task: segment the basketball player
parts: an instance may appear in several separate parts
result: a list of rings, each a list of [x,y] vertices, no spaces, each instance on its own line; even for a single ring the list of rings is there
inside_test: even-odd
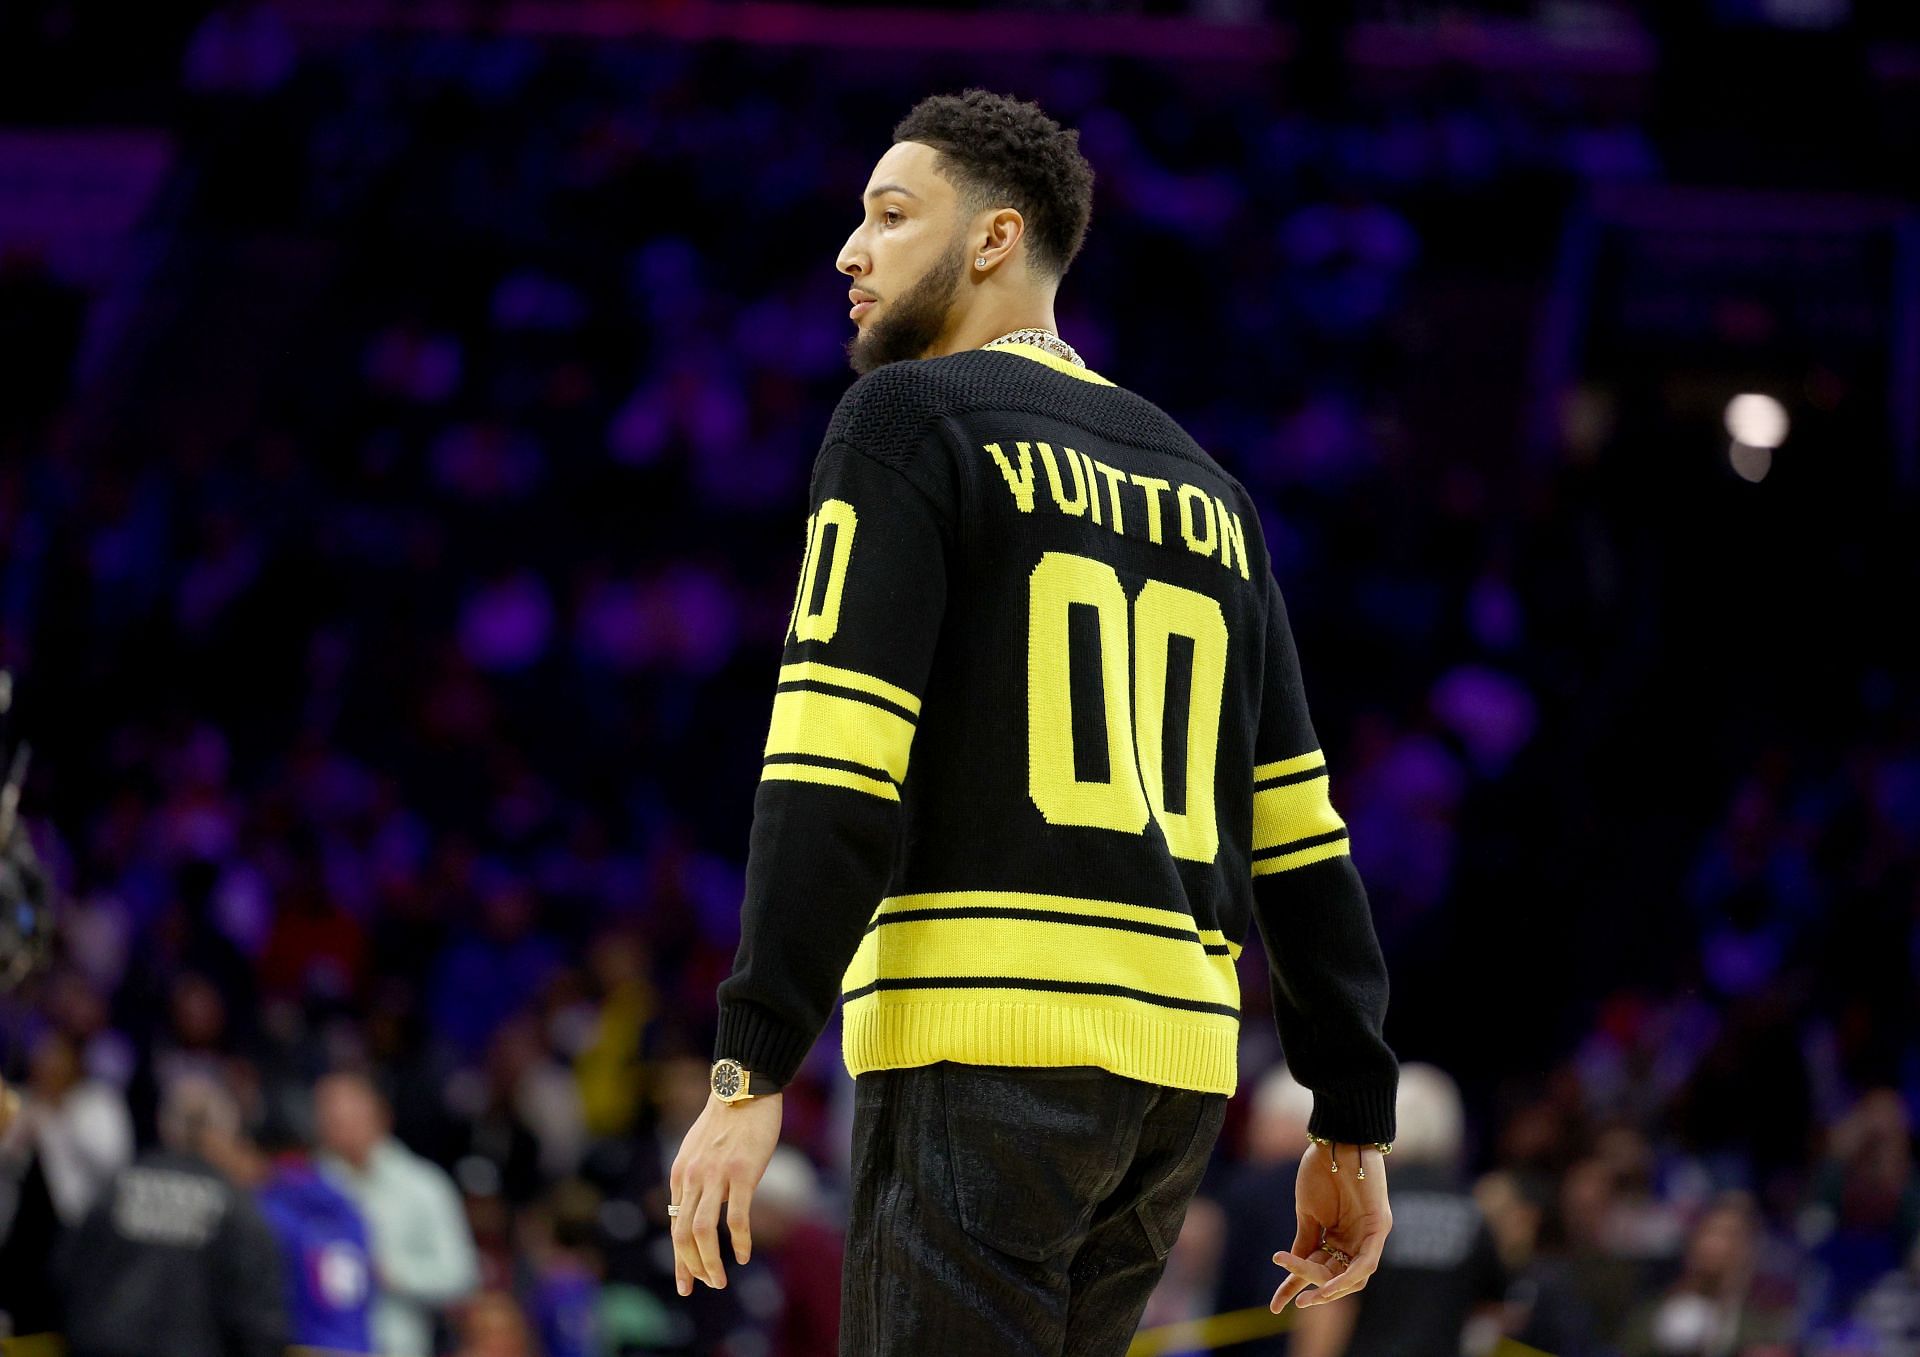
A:
[[[1290,628],[1250,495],[1159,407],[1092,369],[1058,333],[1052,301],[1088,227],[1093,176],[1077,140],[1034,105],[976,89],[923,100],[897,125],[837,264],[851,279],[853,384],[834,412],[812,475],[806,543],[757,789],[738,959],[722,986],[711,1100],[681,1146],[669,1180],[679,1290],[727,1284],[718,1226],[726,1219],[737,1263],[750,1257],[751,1197],[779,1137],[782,1093],[841,997],[844,1060],[856,1079],[852,1198],[843,1285],[843,1355],[1121,1354],[1125,1351],[1201,1176],[1235,1086],[1239,999],[1235,965],[1250,918],[1263,930],[1287,1063],[1315,1100],[1297,1186],[1298,1224],[1271,1307],[1317,1304],[1364,1288],[1391,1224],[1383,1161],[1393,1136],[1397,1062],[1382,1036],[1388,977],[1306,702]]]

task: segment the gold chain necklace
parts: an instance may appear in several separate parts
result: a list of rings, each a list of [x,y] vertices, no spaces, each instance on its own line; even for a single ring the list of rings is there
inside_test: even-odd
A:
[[[987,348],[1015,343],[1032,344],[1078,366],[1085,367],[1084,361],[1073,348],[1058,336],[1043,328],[1031,327],[1017,330],[990,341],[980,347]]]

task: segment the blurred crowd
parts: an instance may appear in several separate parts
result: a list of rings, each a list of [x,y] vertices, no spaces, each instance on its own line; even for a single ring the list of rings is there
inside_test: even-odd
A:
[[[755,1257],[726,1291],[674,1295],[662,1179],[705,1094],[714,987],[732,963],[748,821],[816,441],[849,374],[836,254],[891,123],[922,92],[979,79],[973,62],[656,43],[591,46],[497,37],[351,37],[305,55],[269,5],[235,4],[186,34],[164,116],[179,140],[166,243],[185,255],[174,309],[140,312],[113,390],[68,391],[89,298],[24,251],[0,264],[0,651],[38,754],[25,811],[66,904],[58,968],[0,1014],[0,1070],[24,1083],[27,1113],[0,1147],[0,1307],[24,1333],[111,1311],[111,1281],[56,1242],[123,1227],[165,1172],[231,1192],[273,1240],[286,1338],[335,1350],[507,1357],[680,1353],[814,1357],[834,1350],[849,1090],[831,1029],[787,1097],[786,1145],[755,1200]],[[1726,511],[1719,480],[1675,475],[1676,435],[1629,404],[1597,435],[1570,424],[1550,462],[1523,457],[1511,412],[1524,386],[1488,338],[1503,296],[1546,286],[1562,208],[1594,185],[1658,178],[1661,146],[1641,113],[1447,86],[1309,113],[1274,86],[1113,60],[1009,55],[1004,79],[1076,127],[1099,178],[1091,240],[1059,297],[1060,330],[1094,368],[1164,405],[1254,491],[1295,623],[1315,716],[1395,980],[1388,1035],[1410,1067],[1391,1175],[1398,1224],[1375,1285],[1263,1350],[1307,1357],[1484,1350],[1501,1334],[1563,1356],[1920,1354],[1920,1203],[1912,1120],[1920,1105],[1920,691],[1900,666],[1799,644],[1765,592],[1799,565],[1756,557],[1753,600],[1701,620],[1724,581],[1687,554],[1689,524]],[[1306,1112],[1273,1038],[1260,947],[1243,957],[1243,1092],[1148,1322],[1263,1305],[1278,1281]],[[1862,535],[1812,543],[1848,587],[1907,597],[1916,563]],[[1861,521],[1912,525],[1914,503],[1891,495]],[[1457,294],[1492,298],[1459,331]]]

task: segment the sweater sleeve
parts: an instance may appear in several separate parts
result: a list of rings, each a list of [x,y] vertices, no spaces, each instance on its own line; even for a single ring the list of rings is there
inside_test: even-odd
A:
[[[719,1024],[715,1053],[783,1083],[792,1077],[824,1026],[846,970],[893,873],[902,825],[901,791],[946,599],[945,533],[935,504],[899,467],[843,442],[831,442],[821,452],[812,477],[806,548],[777,680],[750,835],[739,945],[732,974],[719,986]]]
[[[1329,770],[1313,730],[1284,599],[1269,569],[1262,700],[1255,747],[1252,875],[1256,918],[1270,959],[1272,992],[1279,1035],[1290,1071],[1315,1097],[1309,1128],[1316,1135],[1353,1143],[1391,1141],[1395,1133],[1396,1058],[1382,1037],[1389,981],[1364,887],[1351,855],[1348,829],[1329,797]]]

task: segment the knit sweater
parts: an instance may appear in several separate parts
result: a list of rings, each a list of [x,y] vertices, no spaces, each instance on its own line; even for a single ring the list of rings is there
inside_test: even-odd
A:
[[[1240,952],[1250,919],[1263,931],[1280,1040],[1293,1075],[1314,1094],[1313,1133],[1345,1141],[1391,1140],[1398,1066],[1382,1035],[1389,979],[1308,709],[1287,614],[1250,495],[1157,405],[1034,345],[1014,344],[884,365],[855,381],[834,411],[812,474],[803,558],[777,681],[750,837],[741,939],[732,974],[720,985],[717,1052],[784,1083],[843,999],[843,1058],[852,1073],[941,1061],[1036,1066],[1088,1064],[1161,1085],[1231,1094],[1236,1085]]]

